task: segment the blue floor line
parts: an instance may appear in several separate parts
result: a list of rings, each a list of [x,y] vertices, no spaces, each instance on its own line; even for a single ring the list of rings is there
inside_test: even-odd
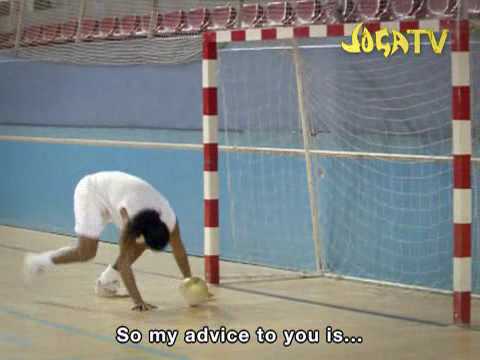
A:
[[[19,319],[26,320],[52,328],[60,330],[73,335],[89,337],[100,341],[112,343],[118,346],[137,349],[147,353],[165,358],[173,359],[190,360],[187,356],[170,353],[159,350],[139,344],[118,344],[113,337],[106,336],[93,333],[65,324],[54,322],[48,320],[36,318],[30,315],[2,306],[0,309],[0,313],[10,315]]]

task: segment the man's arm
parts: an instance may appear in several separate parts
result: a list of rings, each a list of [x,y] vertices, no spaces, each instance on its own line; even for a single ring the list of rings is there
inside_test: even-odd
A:
[[[187,254],[183,245],[181,238],[180,231],[178,223],[177,223],[174,230],[171,235],[170,244],[177,264],[184,278],[188,278],[192,277],[191,271]],[[209,292],[208,293],[209,298],[213,298],[213,294]]]
[[[180,231],[178,223],[175,226],[174,230],[171,234],[170,244],[172,249],[173,254],[177,264],[184,278],[188,278],[191,277],[191,271],[189,261],[184,247],[181,238]]]
[[[127,290],[135,305],[132,310],[146,311],[156,307],[146,303],[143,300],[136,284],[135,278],[131,267],[133,263],[141,254],[146,248],[144,244],[137,244],[135,239],[130,239],[125,232],[122,232],[122,236],[120,242],[120,254],[115,265],[115,267],[119,272]]]

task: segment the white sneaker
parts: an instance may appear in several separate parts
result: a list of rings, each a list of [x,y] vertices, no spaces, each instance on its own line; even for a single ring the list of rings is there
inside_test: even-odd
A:
[[[114,281],[107,283],[103,282],[99,279],[97,279],[95,286],[95,292],[97,296],[102,297],[112,297],[116,296],[119,288],[120,288],[120,284],[119,281]]]
[[[47,253],[43,254],[30,254],[25,255],[24,262],[24,279],[27,284],[30,284],[34,282],[36,278],[40,276],[45,273],[47,269],[51,264],[50,254]]]
[[[95,292],[97,296],[102,297],[113,297],[125,294],[125,290],[122,289],[122,285],[120,275],[110,264],[106,270],[102,273],[96,281],[95,288]]]

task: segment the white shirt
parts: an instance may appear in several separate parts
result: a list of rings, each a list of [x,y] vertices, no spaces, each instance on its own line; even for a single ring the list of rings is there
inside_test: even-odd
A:
[[[135,176],[119,171],[106,171],[88,175],[88,181],[91,186],[90,189],[94,194],[102,208],[102,215],[106,221],[113,222],[120,230],[123,226],[120,209],[125,208],[131,220],[138,212],[148,209],[156,210],[160,215],[161,219],[167,226],[171,233],[176,225],[176,216],[167,199],[147,182]]]

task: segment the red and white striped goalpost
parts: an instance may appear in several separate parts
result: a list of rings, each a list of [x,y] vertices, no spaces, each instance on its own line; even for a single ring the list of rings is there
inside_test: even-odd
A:
[[[450,32],[451,46],[452,117],[453,187],[453,320],[455,324],[466,325],[470,324],[471,284],[471,232],[472,210],[471,171],[471,154],[472,150],[470,110],[469,20],[433,20],[416,20],[377,22],[371,22],[364,24],[371,32],[384,28],[405,32],[410,29],[430,29],[437,32],[447,28]],[[205,278],[211,284],[218,284],[220,280],[219,267],[219,207],[218,140],[217,71],[217,43],[252,41],[259,41],[350,36],[353,30],[358,24],[328,24],[270,28],[258,28],[234,30],[224,30],[203,33],[203,62],[202,66],[203,78],[203,133],[204,155],[204,236]]]
[[[208,283],[215,284],[219,284],[219,203],[218,199],[219,195],[218,172],[218,117],[217,94],[217,76],[216,72],[217,58],[217,44],[214,32],[204,33],[202,71],[203,75],[202,79],[203,97],[203,133],[204,155],[204,242],[205,268],[205,276]]]
[[[461,325],[470,323],[471,313],[471,233],[472,211],[471,168],[472,141],[471,136],[470,97],[470,65],[469,42],[469,20],[451,21],[451,42],[452,120],[453,150],[453,221],[454,231],[453,288],[453,322]]]

